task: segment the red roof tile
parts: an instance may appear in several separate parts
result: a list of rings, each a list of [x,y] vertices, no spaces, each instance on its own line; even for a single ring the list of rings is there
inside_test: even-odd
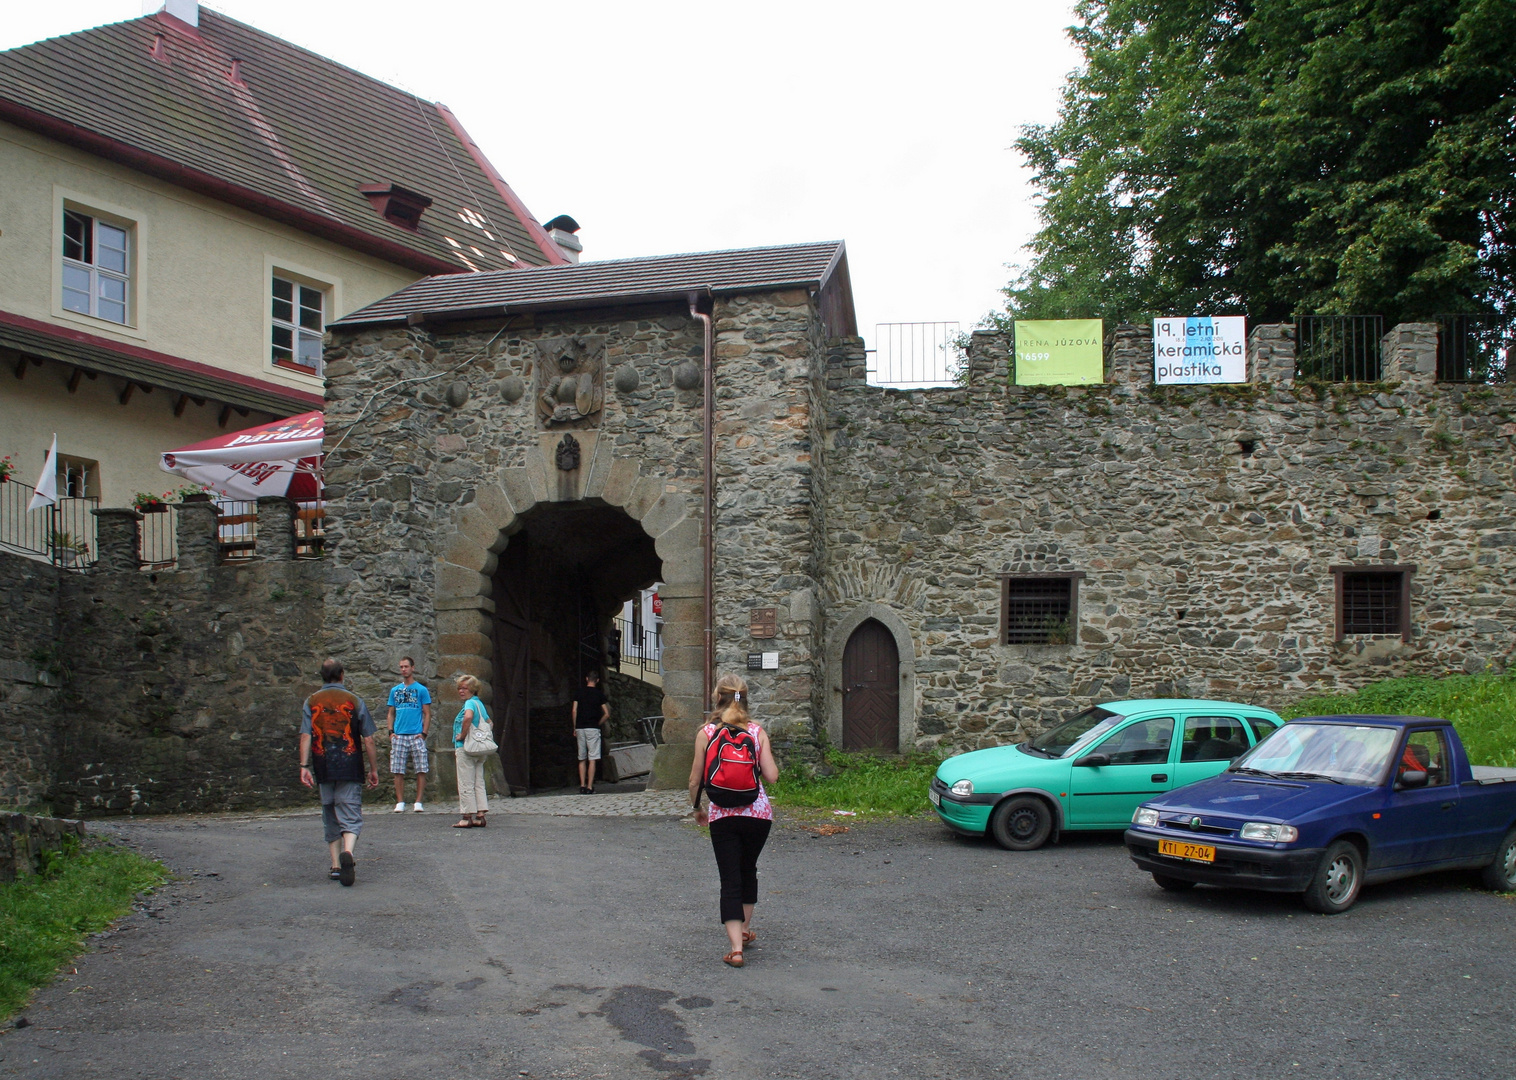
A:
[[[446,109],[203,7],[198,29],[162,14],[116,23],[0,52],[0,117],[397,263],[431,273],[500,269],[562,261],[559,252]],[[398,185],[433,199],[414,231],[383,219],[358,188],[379,181]]]

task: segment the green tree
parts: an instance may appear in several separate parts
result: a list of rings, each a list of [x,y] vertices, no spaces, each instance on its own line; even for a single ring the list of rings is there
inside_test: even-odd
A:
[[[1042,224],[1032,243],[1033,258],[1006,290],[1008,317],[1104,317],[1137,320],[1157,314],[1244,312],[1254,319],[1278,319],[1294,313],[1378,313],[1393,321],[1453,310],[1516,310],[1516,272],[1512,252],[1516,181],[1516,2],[1496,0],[1082,0],[1072,35],[1085,60],[1065,86],[1058,121],[1025,129],[1017,143],[1036,175]]]

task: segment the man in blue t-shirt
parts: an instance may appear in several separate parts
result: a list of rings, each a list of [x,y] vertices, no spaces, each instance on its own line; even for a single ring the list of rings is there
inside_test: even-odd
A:
[[[400,660],[398,667],[403,681],[390,689],[387,704],[391,732],[390,760],[396,798],[395,812],[404,812],[404,781],[408,769],[413,768],[416,775],[416,799],[413,810],[421,813],[424,809],[424,792],[429,766],[426,739],[429,731],[431,699],[427,687],[414,680],[414,660],[407,656]]]

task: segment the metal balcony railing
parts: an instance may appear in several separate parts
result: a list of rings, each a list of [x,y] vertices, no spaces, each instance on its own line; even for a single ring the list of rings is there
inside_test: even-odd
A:
[[[0,548],[67,567],[82,567],[93,564],[97,557],[96,538],[96,521],[92,511],[99,506],[98,498],[89,497],[67,497],[58,499],[53,505],[33,510],[28,509],[36,488],[12,478],[0,483]]]

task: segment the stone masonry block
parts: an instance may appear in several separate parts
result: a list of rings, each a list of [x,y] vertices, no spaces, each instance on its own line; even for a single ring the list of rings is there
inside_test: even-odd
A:
[[[594,452],[585,469],[584,498],[596,498],[601,496],[605,488],[614,459],[611,444],[611,439],[596,439]]]
[[[439,656],[437,663],[437,675],[439,680],[447,684],[450,693],[452,680],[459,674],[470,674],[482,680],[493,678],[493,660],[477,655],[458,654]]]
[[[523,515],[534,506],[538,500],[534,494],[527,468],[522,466],[501,469],[500,476],[501,486],[505,492],[516,515]]]
[[[486,482],[477,487],[475,493],[475,504],[499,534],[504,534],[514,525],[516,514],[509,496],[498,483]],[[503,549],[503,542],[501,548],[495,548],[496,552]]]
[[[462,533],[453,533],[447,539],[444,554],[446,562],[474,570],[484,574],[493,574],[498,557],[478,545],[473,538]]]
[[[703,584],[704,572],[703,554],[698,546],[691,549],[683,549],[662,558],[662,580],[667,585],[691,585],[699,587]]]
[[[488,595],[491,589],[491,583],[489,579],[476,570],[446,562],[439,561],[436,572],[436,585],[438,598],[458,598]]]
[[[217,507],[208,500],[201,502],[187,502],[179,504],[177,518],[177,536],[178,570],[185,572],[216,568],[221,563]]]
[[[531,492],[535,500],[540,502],[551,500],[557,485],[551,479],[554,468],[537,445],[528,446],[525,453],[525,469]]]
[[[702,696],[703,670],[698,668],[693,671],[665,671],[663,678],[663,685],[666,696],[692,698],[699,700]]]
[[[490,549],[499,540],[499,530],[482,510],[475,505],[471,504],[464,507],[454,515],[455,526],[460,533],[466,536],[482,549]]]
[[[257,499],[256,554],[270,561],[291,561],[295,554],[294,516],[296,507],[294,501],[281,496],[264,496]]]
[[[701,538],[701,523],[698,519],[687,517],[656,534],[655,549],[658,555],[666,561],[694,556],[698,561],[702,555]]]
[[[665,650],[676,647],[686,647],[703,648],[704,629],[700,621],[672,623],[665,621],[661,628],[661,640]]]
[[[464,634],[439,634],[436,645],[440,653],[451,655],[472,655],[482,657],[493,657],[493,643],[491,638],[482,633],[466,633]]]
[[[651,506],[664,495],[664,484],[662,476],[643,476],[635,485],[624,507],[627,513],[640,521],[647,513]]]
[[[610,505],[625,506],[639,477],[639,463],[637,458],[617,458],[612,465],[601,497]]]
[[[679,671],[692,672],[703,672],[703,627],[696,627],[694,635],[696,642],[686,645],[672,646],[666,641],[661,655],[665,674]]]
[[[492,621],[489,614],[478,609],[465,609],[453,611],[438,611],[435,616],[435,627],[437,635],[464,634],[487,634],[490,630]]]
[[[130,508],[106,508],[93,511],[96,521],[97,572],[116,573],[135,572],[139,566],[141,514]]]
[[[641,523],[644,531],[649,535],[656,538],[668,531],[685,518],[688,500],[684,494],[665,492],[655,501],[641,517]]]
[[[703,599],[699,596],[684,598],[665,596],[663,598],[663,618],[665,625],[682,623],[703,624]]]

